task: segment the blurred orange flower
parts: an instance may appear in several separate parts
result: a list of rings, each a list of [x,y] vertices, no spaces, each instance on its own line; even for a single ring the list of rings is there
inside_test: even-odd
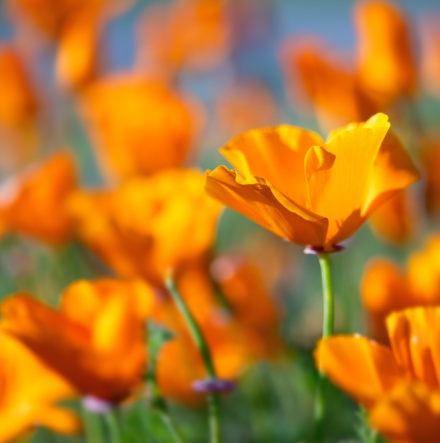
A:
[[[138,174],[148,175],[160,170],[182,165],[186,160],[194,134],[196,122],[190,104],[182,98],[163,82],[131,75],[120,75],[103,79],[93,84],[83,92],[82,98],[84,119],[94,142],[99,162],[104,172],[111,178],[125,179]]]
[[[284,43],[281,52],[281,60],[285,76],[290,92],[292,104],[296,107],[300,96],[304,96],[302,101],[313,105],[316,117],[322,127],[327,128],[352,121],[364,120],[379,110],[358,83],[357,75],[340,58],[329,54],[329,50],[320,41],[294,38]]]
[[[197,69],[209,67],[224,59],[229,50],[230,32],[227,20],[224,0],[178,0],[166,5],[158,4],[148,9],[140,24],[139,40],[138,67],[158,69],[167,73],[173,74],[175,70],[185,66]]]
[[[440,391],[430,389],[422,383],[409,383],[397,387],[382,399],[379,402],[373,409],[370,414],[369,420],[372,427],[376,429],[387,438],[390,443],[431,443],[436,436],[440,435]]]
[[[75,221],[80,239],[119,274],[132,277],[142,277],[161,286],[169,268],[177,268],[186,262],[194,260],[207,253],[213,243],[219,215],[222,208],[218,203],[206,194],[203,188],[204,178],[200,171],[189,169],[173,169],[158,173],[150,177],[132,179],[113,191],[91,192],[79,192],[73,196],[69,203],[70,212]]]
[[[371,323],[373,336],[378,340],[386,343],[387,337],[385,323],[385,319],[391,312],[402,309],[417,306],[435,305],[440,303],[440,236],[434,236],[429,239],[424,250],[414,254],[408,260],[406,273],[400,270],[398,266],[389,260],[381,259],[376,259],[367,267],[362,280],[361,287],[362,299]]]
[[[237,171],[221,166],[207,174],[206,187],[208,192],[228,206],[278,235],[295,243],[327,251],[332,250],[335,245],[351,236],[372,212],[385,201],[418,179],[419,175],[406,152],[399,143],[382,144],[389,127],[388,117],[383,114],[377,114],[364,123],[352,124],[332,132],[325,143],[316,133],[288,125],[252,130],[236,137],[221,149],[222,154],[237,167]]]
[[[358,402],[369,409],[373,407],[387,394],[394,388],[409,381],[417,381],[422,382],[432,389],[439,390],[440,386],[437,376],[440,369],[439,364],[440,308],[428,307],[409,309],[391,314],[387,319],[387,328],[391,346],[390,348],[360,336],[333,336],[320,341],[315,352],[315,359],[320,370]]]
[[[74,395],[75,391],[67,382],[39,360],[21,344],[15,339],[3,333],[0,333],[0,423],[0,442],[5,443],[14,441],[35,426],[45,426],[61,433],[73,433],[79,431],[80,426],[79,421],[73,413],[56,406],[54,403]]]
[[[36,238],[47,243],[57,245],[66,242],[72,233],[72,226],[70,218],[66,212],[65,207],[66,200],[76,187],[77,183],[74,161],[71,155],[66,151],[61,151],[51,156],[42,164],[29,169],[23,174],[12,179],[0,188],[0,221],[1,231],[10,231]]]
[[[111,402],[122,401],[141,385],[146,362],[146,350],[144,326],[139,310],[148,310],[154,293],[147,286],[130,282],[97,281],[96,282],[79,281],[69,286],[62,295],[60,309],[55,310],[26,294],[16,294],[6,299],[1,306],[2,320],[0,324],[1,329],[19,340],[50,367],[65,378],[83,395],[91,396]]]
[[[39,108],[38,100],[27,71],[24,64],[16,50],[12,46],[0,45],[0,86],[2,90],[2,98],[0,102],[0,133],[2,161],[2,170],[7,170],[18,166],[30,159],[37,147],[37,116]]]
[[[377,102],[382,104],[382,108],[399,97],[412,95],[415,91],[417,86],[417,68],[410,26],[407,19],[402,11],[396,4],[385,1],[376,1],[362,0],[356,3],[354,10],[354,19],[357,36],[357,53],[358,57],[357,70],[360,81],[366,91],[373,94]]]
[[[385,435],[393,443],[429,443],[440,431],[439,425],[440,403],[439,364],[440,308],[434,307],[409,309],[391,314],[387,319],[387,328],[392,348],[384,346],[360,336],[333,336],[320,341],[315,354],[315,359],[319,368],[336,384],[369,410],[369,419],[372,426]]]

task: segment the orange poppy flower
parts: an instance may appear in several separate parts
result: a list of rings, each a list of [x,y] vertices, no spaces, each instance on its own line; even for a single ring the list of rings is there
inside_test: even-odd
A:
[[[0,102],[0,133],[2,161],[2,170],[7,170],[18,166],[28,161],[35,152],[38,144],[37,129],[37,116],[39,108],[38,100],[25,66],[16,50],[12,46],[0,45],[0,86],[3,92]]]
[[[372,408],[386,395],[394,388],[409,381],[417,381],[422,382],[432,389],[439,390],[440,386],[437,376],[440,370],[439,335],[440,308],[430,307],[426,308],[415,308],[393,313],[387,319],[387,326],[391,347],[384,346],[361,336],[335,336],[324,339],[319,342],[315,355],[315,359],[319,368],[323,372],[335,383],[365,407]]]
[[[358,73],[360,81],[366,91],[371,92],[378,103],[382,103],[382,108],[398,97],[411,95],[415,92],[417,85],[417,71],[410,26],[404,14],[398,6],[390,2],[384,1],[358,1],[354,9],[354,18],[357,37]]]
[[[67,398],[75,394],[74,389],[69,384],[37,358],[15,339],[1,332],[0,335],[0,442],[5,443],[14,441],[35,426],[45,426],[61,433],[73,433],[79,431],[80,426],[79,421],[74,414],[55,405],[56,402]]]
[[[440,304],[440,286],[439,282],[440,272],[439,262],[440,252],[440,236],[433,236],[427,243],[424,250],[413,255],[408,259],[406,272],[401,271],[398,266],[389,260],[381,259],[376,259],[369,265],[364,274],[361,285],[361,291],[363,303],[367,311],[371,323],[373,336],[381,342],[386,342],[387,338],[385,323],[385,318],[392,312],[398,310],[416,306],[426,306]]]
[[[59,37],[58,48],[56,56],[55,67],[56,77],[59,83],[67,89],[78,90],[91,82],[97,76],[100,53],[98,46],[98,41],[100,29],[102,26],[100,15],[102,11],[97,8],[85,8],[75,14],[64,27]]]
[[[93,84],[85,90],[82,96],[85,122],[93,139],[99,162],[104,172],[111,178],[125,179],[140,174],[148,175],[160,170],[182,165],[186,160],[195,129],[195,121],[190,105],[163,82],[130,75],[108,77]]]
[[[36,238],[47,243],[57,245],[66,242],[72,233],[72,225],[69,217],[65,210],[66,199],[76,187],[76,175],[74,161],[70,154],[66,151],[62,151],[53,155],[42,164],[28,170],[23,174],[12,179],[0,188],[0,224],[3,231],[14,232]]]
[[[432,390],[422,383],[410,383],[397,387],[382,399],[379,402],[373,409],[370,414],[369,421],[372,427],[379,431],[391,443],[430,443],[440,435],[440,392],[437,390]]]
[[[287,83],[291,93],[291,101],[295,108],[299,102],[303,101],[297,99],[303,97],[307,103],[313,105],[313,110],[321,126],[325,128],[329,128],[339,124],[345,124],[351,121],[358,121],[366,119],[379,110],[361,87],[355,72],[336,56],[329,55],[329,51],[320,41],[300,39],[295,38],[286,42],[281,51],[281,60]]]
[[[104,281],[93,282],[79,281],[68,287],[62,295],[60,309],[55,310],[26,294],[16,294],[6,299],[1,305],[2,320],[0,324],[1,329],[19,340],[49,366],[71,383],[81,394],[112,402],[122,401],[141,385],[146,361],[146,350],[144,324],[139,311],[148,309],[154,295],[149,287],[137,283]]]
[[[140,24],[139,33],[139,44],[138,65],[142,67],[155,67],[172,73],[184,65],[197,69],[202,69],[217,63],[225,58],[229,50],[230,32],[226,18],[225,2],[221,0],[178,0],[167,5],[155,5],[149,8]]]
[[[205,254],[213,244],[218,219],[222,207],[206,194],[203,189],[204,177],[199,171],[188,169],[174,169],[161,172],[147,178],[132,179],[113,191],[106,191],[91,193],[82,192],[73,196],[69,203],[69,210],[76,224],[80,239],[118,273],[125,276],[145,278],[159,285],[163,284],[163,280],[169,268],[176,268]]]
[[[264,358],[276,356],[282,348],[279,335],[280,317],[276,304],[268,290],[260,270],[249,261],[226,255],[222,255],[215,258],[210,267],[214,280],[219,286],[232,312],[233,317],[239,322],[247,338],[249,347],[254,358]]]
[[[220,152],[236,167],[237,171],[221,166],[207,174],[206,185],[207,191],[226,205],[280,236],[293,242],[326,251],[333,250],[334,246],[351,236],[372,212],[386,200],[418,179],[419,175],[406,152],[399,143],[382,143],[390,125],[386,115],[377,114],[364,123],[352,124],[332,132],[325,143],[316,133],[288,125],[252,130],[235,137]]]

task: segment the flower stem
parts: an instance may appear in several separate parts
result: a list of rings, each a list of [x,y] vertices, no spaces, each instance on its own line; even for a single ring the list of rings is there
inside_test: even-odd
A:
[[[183,317],[194,342],[196,345],[200,353],[209,378],[216,379],[217,375],[211,355],[210,351],[205,340],[202,332],[194,317],[179,292],[173,279],[168,277],[165,282],[165,283],[172,297]],[[209,421],[210,435],[210,443],[221,443],[220,432],[219,407],[219,393],[208,393],[208,400]]]
[[[116,414],[117,413],[113,410],[110,411],[104,414],[104,419],[106,423],[107,428],[110,439],[109,439],[111,443],[122,443],[123,441],[121,434],[120,428]]]
[[[103,435],[102,423],[101,423],[99,415],[90,412],[86,410],[83,410],[83,417],[84,427],[86,438],[87,443],[103,443],[104,440]]]
[[[331,269],[331,263],[330,254],[326,253],[318,253],[318,258],[321,270],[322,285],[323,291],[323,326],[322,337],[324,338],[333,335],[334,311],[334,300],[332,284]]]
[[[317,254],[320,266],[321,272],[323,299],[323,321],[322,338],[328,337],[333,334],[334,326],[334,300],[332,283],[330,254],[326,253]],[[315,402],[315,411],[316,433],[315,437],[317,441],[322,441],[323,437],[323,426],[325,411],[325,394],[326,380],[324,374],[320,371],[318,378]]]

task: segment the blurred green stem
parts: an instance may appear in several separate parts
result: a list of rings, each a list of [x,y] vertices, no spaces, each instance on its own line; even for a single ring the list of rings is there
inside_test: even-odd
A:
[[[103,415],[105,420],[109,436],[110,436],[110,442],[113,443],[122,443],[123,441],[121,434],[120,428],[117,415],[115,410],[111,410]]]
[[[330,254],[326,253],[317,254],[321,271],[323,298],[323,321],[322,338],[328,337],[333,334],[334,326],[334,299],[332,283]],[[325,411],[325,405],[326,401],[325,396],[326,379],[323,373],[320,372],[318,378],[317,386],[316,390],[315,407],[316,437],[316,441],[322,441],[323,437],[323,426]]]
[[[87,443],[104,443],[103,434],[102,424],[99,415],[88,411],[84,409],[83,412],[84,431],[85,433]]]
[[[167,278],[165,284],[184,319],[191,335],[201,355],[209,378],[216,380],[217,376],[210,351],[205,340],[202,332],[190,310],[181,296],[173,279],[171,278]],[[219,393],[211,393],[207,395],[208,402],[210,437],[210,443],[221,443],[220,432],[219,405]]]

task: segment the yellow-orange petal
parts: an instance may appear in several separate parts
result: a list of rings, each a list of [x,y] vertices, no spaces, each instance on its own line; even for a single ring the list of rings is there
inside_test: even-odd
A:
[[[380,205],[393,195],[409,186],[420,178],[420,174],[411,159],[408,153],[402,145],[400,141],[393,132],[388,132],[385,137],[376,156],[369,186],[368,195],[362,208],[362,216],[367,216]]]
[[[316,215],[292,201],[272,186],[262,178],[250,176],[245,181],[234,171],[221,166],[206,175],[206,190],[213,196],[232,209],[244,215],[279,236],[298,244],[307,245],[319,245],[323,244],[327,228],[328,221],[324,218]]]
[[[382,399],[371,411],[369,417],[369,421],[372,427],[376,429],[387,438],[390,443],[431,443],[435,441],[440,434],[440,392],[431,390],[422,383],[412,383],[398,386]]]
[[[310,208],[313,212],[329,219],[329,227],[325,243],[335,244],[349,237],[359,226],[364,220],[362,210],[369,188],[375,157],[389,127],[388,117],[383,114],[377,114],[364,123],[349,125],[332,132],[322,151],[335,156],[332,164],[323,165],[315,161],[313,165],[307,163],[307,156],[305,166],[308,170],[307,182],[310,204]]]
[[[345,391],[361,404],[368,408],[374,405],[381,396],[395,385],[401,378],[401,373],[389,348],[360,336],[334,336],[320,341],[315,352],[315,360],[319,369],[327,375],[334,383]]]
[[[295,126],[281,125],[281,126],[250,130],[235,137],[220,149],[221,154],[230,162],[241,176],[246,179],[251,176],[262,177],[278,190],[300,205],[305,206],[306,202],[307,190],[305,185],[304,170],[303,166],[306,153],[311,146],[323,144],[321,137],[315,133]]]
[[[422,308],[415,308],[393,313],[389,316],[386,321],[392,350],[398,364],[406,373],[411,379],[419,380],[436,389],[440,388],[440,355],[438,351],[440,348],[440,331],[438,326],[440,323],[440,308],[430,307]]]

